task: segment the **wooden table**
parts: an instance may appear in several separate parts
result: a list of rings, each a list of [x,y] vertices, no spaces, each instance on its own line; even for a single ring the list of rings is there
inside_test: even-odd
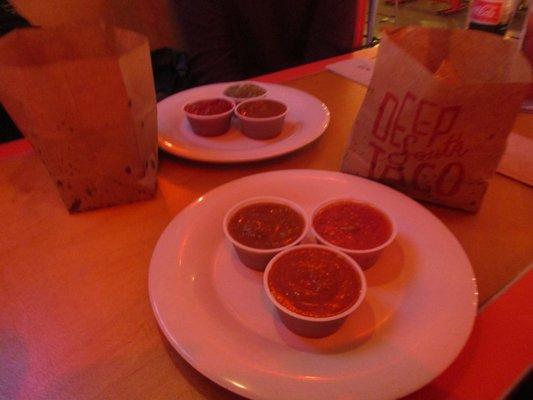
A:
[[[319,140],[294,153],[273,160],[236,165],[212,165],[188,161],[161,153],[158,194],[153,200],[74,215],[68,214],[43,166],[33,152],[4,151],[0,166],[0,399],[237,399],[235,395],[219,387],[195,371],[167,343],[158,328],[149,303],[147,286],[148,266],[153,249],[163,229],[182,208],[207,191],[234,179],[264,171],[303,168],[337,171],[352,124],[365,93],[364,88],[342,77],[320,70],[325,62],[266,77],[271,81],[290,79],[284,84],[311,93],[326,103],[332,112],[330,126]],[[533,247],[530,234],[533,223],[533,189],[497,174],[492,181],[480,212],[474,215],[433,205],[426,205],[456,235],[469,257],[478,280],[480,303],[484,303],[522,271],[533,258]],[[533,116],[519,115],[514,131],[524,134],[533,133]]]

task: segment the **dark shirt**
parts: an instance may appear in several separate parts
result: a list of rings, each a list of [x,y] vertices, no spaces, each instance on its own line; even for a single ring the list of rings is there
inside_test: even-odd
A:
[[[356,18],[356,0],[176,0],[179,19],[186,50],[190,57],[190,66],[193,79],[199,84],[243,79],[351,51]]]
[[[18,14],[16,12],[10,4],[5,0],[0,0],[0,36],[1,36],[16,28],[29,26],[28,22]],[[22,137],[20,132],[6,112],[3,106],[0,103],[0,142],[5,142]]]
[[[7,33],[15,28],[29,26],[28,22],[20,16],[7,0],[0,0],[0,36]]]

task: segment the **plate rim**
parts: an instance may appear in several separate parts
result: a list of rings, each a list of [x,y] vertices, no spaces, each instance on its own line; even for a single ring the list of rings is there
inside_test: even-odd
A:
[[[297,151],[319,139],[326,131],[331,121],[331,112],[325,103],[314,95],[302,90],[282,84],[263,82],[252,80],[236,81],[215,83],[199,86],[182,91],[169,96],[157,102],[157,111],[158,126],[157,139],[159,148],[169,154],[182,158],[194,161],[205,162],[216,164],[234,164],[267,160],[279,157]],[[159,132],[160,105],[171,101],[173,98],[180,97],[202,90],[208,90],[212,87],[222,87],[228,85],[235,84],[242,82],[252,82],[267,88],[273,87],[279,90],[287,90],[300,96],[304,96],[318,103],[325,114],[321,127],[316,127],[316,133],[309,134],[309,138],[300,143],[297,143],[275,152],[265,152],[259,155],[242,156],[236,159],[232,157],[223,155],[216,157],[206,155],[202,155],[200,149],[197,153],[186,148],[177,148],[166,143],[170,143],[167,138]]]
[[[455,361],[463,349],[472,332],[477,315],[479,300],[477,281],[470,261],[463,247],[451,230],[437,217],[428,209],[421,204],[406,195],[378,182],[337,171],[306,169],[285,169],[287,170],[269,171],[249,175],[229,181],[210,190],[190,203],[172,218],[163,231],[158,240],[151,257],[148,274],[148,286],[150,303],[159,327],[167,339],[178,353],[182,357],[198,372],[217,384],[232,392],[251,399],[263,399],[260,393],[253,392],[232,383],[203,366],[198,360],[188,354],[187,350],[175,339],[164,323],[157,307],[152,287],[153,275],[153,263],[156,258],[157,251],[165,234],[169,234],[174,224],[178,223],[180,214],[187,212],[196,207],[206,196],[213,197],[219,191],[224,191],[227,186],[235,185],[240,181],[264,175],[293,174],[308,173],[327,176],[333,175],[357,179],[385,188],[403,197],[424,213],[448,233],[449,237],[463,254],[467,262],[468,271],[472,278],[473,293],[469,294],[474,300],[470,308],[473,312],[464,331],[464,337],[455,350],[437,373],[414,388],[407,389],[398,396],[401,397],[410,394],[423,387],[436,378]]]

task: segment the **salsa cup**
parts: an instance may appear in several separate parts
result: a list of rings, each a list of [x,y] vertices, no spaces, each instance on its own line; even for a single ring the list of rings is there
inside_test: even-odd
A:
[[[248,137],[258,140],[264,140],[273,138],[281,133],[288,109],[287,105],[281,101],[270,99],[252,99],[241,102],[235,109],[235,114],[240,121],[243,134]]]
[[[306,214],[299,205],[287,199],[271,196],[262,196],[247,199],[233,206],[225,215],[223,221],[223,230],[226,237],[233,246],[241,262],[248,267],[257,270],[263,271],[268,263],[276,254],[301,242],[307,234],[309,227],[309,220]],[[290,218],[285,218],[284,224],[281,224],[282,229],[295,229],[292,233],[293,238],[290,242],[283,245],[273,247],[257,246],[247,243],[242,243],[233,231],[232,227],[233,217],[237,215],[249,206],[258,205],[262,204],[272,204],[284,206],[293,211],[294,213],[289,213],[293,216],[292,223]],[[248,226],[252,226],[252,230],[251,235],[256,234],[253,230],[258,224],[254,222],[250,222]],[[257,228],[257,235],[261,236],[269,232],[265,230],[261,231]],[[296,227],[296,222],[301,223],[301,227]]]
[[[361,268],[353,259],[342,252],[328,246],[313,244],[307,244],[289,248],[278,254],[269,262],[263,277],[263,285],[268,298],[275,307],[282,321],[289,330],[301,336],[317,338],[331,335],[339,329],[349,315],[353,313],[363,302],[367,288],[366,279]],[[324,273],[333,278],[324,278],[324,274],[317,273],[313,266],[318,265],[313,261],[319,259],[326,254],[325,265],[334,267],[340,263],[343,267],[343,273],[333,274],[324,269]],[[307,310],[299,310],[297,299],[293,302],[290,298],[293,294],[297,297],[306,292],[310,294],[304,299]],[[337,295],[322,292],[327,287],[337,290]],[[276,286],[280,281],[288,285],[277,290]],[[298,257],[305,257],[306,262],[298,263]],[[293,272],[293,275],[283,275],[284,270]],[[343,301],[347,302],[341,306],[337,305]],[[331,284],[334,278],[338,284]],[[323,284],[321,288],[316,282]],[[338,307],[338,311],[331,307]],[[294,272],[299,267],[300,271]],[[323,283],[328,279],[328,284]]]
[[[318,243],[326,245],[345,253],[354,259],[364,270],[369,268],[374,265],[385,248],[386,248],[393,242],[397,235],[397,228],[393,219],[385,212],[374,204],[350,198],[340,198],[326,201],[317,206],[311,216],[311,231],[315,237]],[[318,227],[319,218],[323,217],[325,212],[342,212],[341,208],[334,209],[344,204],[352,204],[359,207],[366,216],[366,223],[355,229],[361,229],[361,240],[375,240],[366,246],[349,246],[339,244],[339,239],[342,239],[343,234],[349,235],[349,232],[352,228],[344,223],[349,220],[348,216],[340,214],[332,215],[329,219],[329,232],[325,233],[324,228]],[[373,218],[373,222],[368,223],[368,218]],[[385,231],[378,235],[379,228]],[[333,236],[333,231],[337,237]]]
[[[260,98],[265,97],[267,93],[267,89],[266,89],[260,85],[250,81],[246,81],[244,82],[234,83],[229,86],[224,90],[223,94],[233,100],[237,104],[246,100]]]
[[[206,136],[208,137],[221,135],[228,131],[230,127],[232,115],[235,108],[235,104],[232,100],[220,97],[207,98],[188,102],[181,108],[186,117],[194,133],[200,136]]]

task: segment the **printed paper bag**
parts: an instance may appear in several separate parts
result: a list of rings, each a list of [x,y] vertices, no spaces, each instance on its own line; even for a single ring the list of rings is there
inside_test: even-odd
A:
[[[410,27],[394,30],[385,36],[380,46],[373,76],[368,91],[353,127],[350,143],[343,160],[342,170],[351,173],[383,182],[416,198],[471,211],[477,211],[488,185],[488,180],[494,172],[505,148],[506,139],[531,79],[531,67],[513,42],[506,41],[495,35],[477,31],[417,28]]]
[[[147,39],[140,34],[116,28],[95,25],[91,26],[64,26],[44,29],[31,28],[14,31],[0,39],[0,100],[12,118],[39,155],[56,185],[65,204],[70,212],[75,212],[153,197],[156,186],[157,156],[157,127],[155,94]]]

